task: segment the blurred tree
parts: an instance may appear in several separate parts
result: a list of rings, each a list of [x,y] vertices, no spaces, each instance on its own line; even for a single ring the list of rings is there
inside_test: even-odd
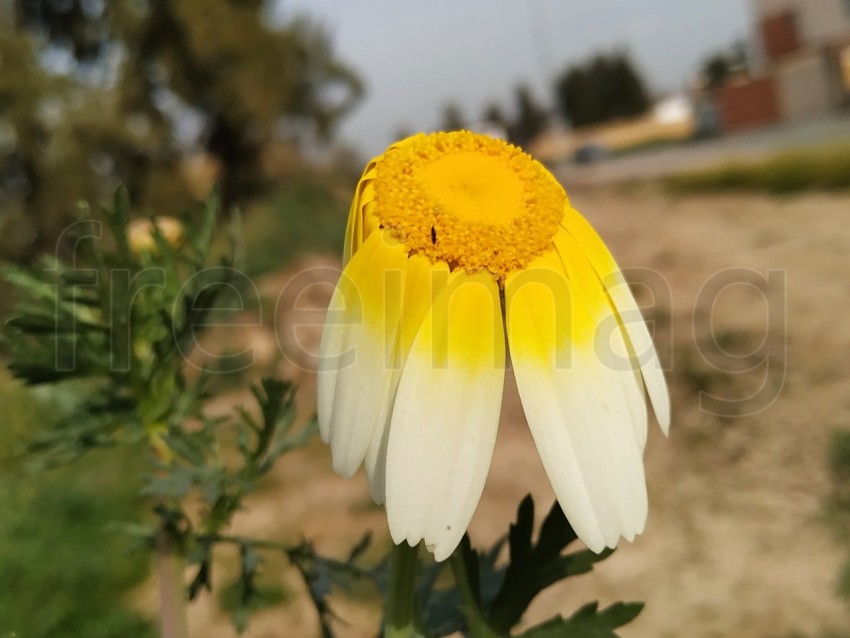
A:
[[[610,121],[615,119],[633,117],[645,113],[650,105],[649,95],[643,80],[626,53],[617,52],[609,55],[601,54],[584,63],[568,68],[556,79],[555,90],[559,108],[564,118],[576,127]]]
[[[465,120],[461,108],[455,103],[449,103],[443,108],[440,127],[440,130],[445,131],[457,131],[466,128]]]
[[[493,125],[503,130],[508,131],[510,124],[509,120],[500,105],[493,103],[486,106],[482,113],[482,121]]]
[[[711,91],[721,88],[732,77],[739,74],[745,74],[749,72],[749,58],[746,43],[738,41],[727,49],[715,52],[706,58],[701,65],[699,75],[703,88]]]
[[[33,237],[39,230],[36,220],[25,218],[20,207],[39,209],[47,194],[47,187],[42,180],[47,132],[46,126],[38,115],[38,107],[42,100],[56,99],[61,91],[59,83],[52,78],[38,65],[28,38],[5,32],[0,39],[0,212],[0,246],[1,254],[19,258],[17,249],[32,242]]]
[[[395,128],[390,140],[395,141],[402,140],[413,135],[415,132],[413,129],[406,125],[400,125]]]
[[[702,67],[701,72],[705,87],[709,89],[716,89],[722,87],[731,74],[731,68],[727,56],[723,54],[714,54],[705,60]]]
[[[510,141],[520,146],[526,146],[547,127],[549,118],[546,109],[540,106],[534,98],[529,87],[525,85],[520,85],[515,88],[516,111],[516,118],[508,129]]]
[[[102,0],[13,0],[0,27],[0,200],[20,219],[28,220],[34,249],[49,245],[78,197],[99,199],[117,180],[126,183],[135,203],[153,210],[178,206],[190,197],[180,167],[187,148],[199,148],[214,156],[221,169],[222,194],[227,205],[258,194],[268,185],[262,166],[263,154],[276,140],[328,135],[362,95],[363,85],[356,73],[335,56],[330,38],[320,26],[300,17],[279,28],[267,22],[265,0],[135,0],[131,2],[106,2]],[[0,230],[11,224],[2,216]]]

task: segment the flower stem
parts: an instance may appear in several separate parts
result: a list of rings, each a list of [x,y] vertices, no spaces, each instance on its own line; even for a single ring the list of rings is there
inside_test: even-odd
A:
[[[186,602],[186,596],[183,584],[183,561],[179,554],[175,551],[174,544],[167,531],[161,531],[157,537],[156,543],[159,581],[161,638],[188,638],[188,628]]]
[[[420,635],[415,626],[415,587],[417,571],[417,549],[404,542],[394,546],[390,559],[390,576],[386,607],[384,631],[384,638],[412,638]]]
[[[463,543],[454,551],[449,559],[457,587],[463,601],[463,611],[467,625],[467,635],[471,638],[500,638],[500,634],[493,629],[482,615],[478,598],[472,590],[466,564],[463,553]]]

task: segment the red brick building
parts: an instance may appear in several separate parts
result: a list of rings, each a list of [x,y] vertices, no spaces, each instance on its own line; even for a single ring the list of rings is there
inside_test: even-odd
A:
[[[850,0],[752,0],[756,22],[754,42],[755,64],[753,77],[732,82],[721,90],[718,100],[723,129],[729,131],[795,119],[828,112],[850,104]]]

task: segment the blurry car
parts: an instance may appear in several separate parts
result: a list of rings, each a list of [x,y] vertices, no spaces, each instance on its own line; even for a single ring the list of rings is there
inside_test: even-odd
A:
[[[574,159],[576,163],[583,164],[591,164],[605,159],[611,156],[611,150],[604,145],[597,143],[588,143],[578,148],[574,154]]]

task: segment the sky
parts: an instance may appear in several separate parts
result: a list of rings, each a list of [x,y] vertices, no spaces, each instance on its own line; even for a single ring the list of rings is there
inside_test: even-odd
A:
[[[332,35],[336,52],[362,75],[367,85],[367,96],[339,129],[340,137],[368,155],[380,153],[399,131],[427,131],[437,128],[444,106],[451,102],[459,105],[467,121],[478,120],[486,104],[498,103],[510,114],[514,87],[522,81],[530,85],[541,104],[552,103],[551,79],[569,65],[584,60],[596,52],[626,46],[654,94],[661,94],[685,87],[706,54],[728,46],[751,33],[750,0],[433,0],[427,3],[410,0],[281,0],[276,14],[281,20],[297,13],[307,13],[320,21]]]

